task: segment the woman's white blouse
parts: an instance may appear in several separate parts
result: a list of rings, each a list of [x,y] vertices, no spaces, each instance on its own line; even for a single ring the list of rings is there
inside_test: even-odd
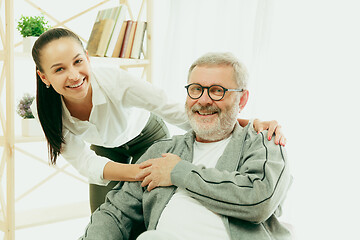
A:
[[[93,144],[108,147],[117,147],[129,141],[137,136],[145,126],[149,118],[151,112],[159,116],[167,122],[175,125],[185,130],[190,129],[183,104],[168,99],[164,91],[145,81],[137,79],[132,76],[127,72],[116,67],[98,67],[93,69],[91,77],[92,95],[93,107],[88,121],[83,121],[71,116],[63,101],[63,133],[65,141],[61,155],[84,176],[88,177],[90,183],[101,185],[105,185],[110,181],[103,179],[103,171],[104,167],[110,160],[104,157],[97,156],[94,151],[89,149],[89,144]],[[33,103],[32,110],[36,108]]]

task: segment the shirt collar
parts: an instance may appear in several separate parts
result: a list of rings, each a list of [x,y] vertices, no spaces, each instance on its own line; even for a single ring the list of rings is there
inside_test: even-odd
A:
[[[98,105],[100,105],[106,103],[106,99],[102,90],[99,85],[97,80],[95,76],[96,75],[92,73],[91,76],[92,95],[92,98],[93,106]]]
[[[63,121],[66,121],[67,120],[71,122],[71,123],[75,123],[75,122],[68,109],[67,108],[65,103],[63,99],[63,96],[61,96],[62,109]]]

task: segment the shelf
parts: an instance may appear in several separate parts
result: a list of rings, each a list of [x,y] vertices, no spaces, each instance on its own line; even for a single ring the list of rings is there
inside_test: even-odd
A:
[[[31,58],[32,59],[31,53],[29,52],[30,53],[20,52],[14,52],[14,56],[18,58],[18,57],[21,58]]]
[[[148,59],[138,59],[122,58],[102,57],[97,57],[91,56],[90,59],[91,63],[107,65],[116,65],[120,67],[126,68],[145,67],[151,63]],[[31,53],[17,52],[15,52],[15,57],[19,58],[28,59],[32,59]],[[3,57],[3,54],[0,50],[0,60],[2,55]]]
[[[22,143],[37,142],[41,142],[46,140],[45,137],[45,136],[28,137],[21,136],[16,136],[15,139],[15,143]]]
[[[15,136],[15,143],[22,143],[37,142],[41,142],[46,140],[45,136],[39,136],[29,137],[19,136]],[[3,146],[5,143],[5,136],[0,136],[0,146]]]
[[[81,202],[65,205],[39,209],[22,212],[16,214],[15,227],[17,229],[32,227],[62,221],[79,218],[88,217],[90,216],[90,212],[89,202]]]
[[[150,64],[150,61],[146,59],[133,59],[121,58],[101,57],[90,57],[90,61],[93,63],[98,64],[107,64],[105,65],[111,64],[118,65],[121,67],[129,68],[134,67],[144,67]]]
[[[74,219],[79,218],[90,217],[90,211],[89,202],[87,201],[85,202],[81,202],[59,206],[43,208],[39,209],[29,210],[17,213],[16,212],[15,228],[16,230],[31,227],[52,223]],[[0,216],[0,230],[5,231],[5,226],[3,216]]]
[[[15,143],[22,143],[37,142],[41,142],[46,140],[45,137],[45,136],[28,137],[21,136],[16,136],[15,139]],[[4,136],[0,136],[0,146],[3,146],[5,143],[5,138]]]

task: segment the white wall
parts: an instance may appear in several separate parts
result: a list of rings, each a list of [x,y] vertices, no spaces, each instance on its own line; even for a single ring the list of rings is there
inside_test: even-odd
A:
[[[288,141],[287,148],[295,179],[292,195],[292,208],[293,220],[298,231],[299,239],[354,239],[358,234],[357,225],[360,212],[357,175],[360,159],[357,153],[359,142],[359,113],[357,106],[360,102],[358,91],[360,76],[359,72],[360,40],[360,32],[358,26],[360,19],[358,12],[360,5],[359,1],[292,1],[280,0],[275,2],[272,36],[269,46],[268,68],[254,89],[252,96],[257,99],[253,113],[266,119],[271,118],[279,119],[284,128]]]

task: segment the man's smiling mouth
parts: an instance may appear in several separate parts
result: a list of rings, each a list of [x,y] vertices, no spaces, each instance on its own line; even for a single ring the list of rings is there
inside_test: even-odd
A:
[[[204,112],[196,111],[197,114],[203,116],[205,116],[217,114],[217,112]]]

